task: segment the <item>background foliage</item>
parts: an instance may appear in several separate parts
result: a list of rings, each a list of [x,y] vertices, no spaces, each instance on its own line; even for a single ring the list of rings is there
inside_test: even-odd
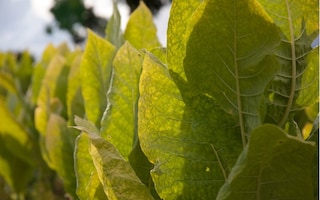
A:
[[[120,16],[115,4],[115,11],[106,28],[106,40],[89,30],[85,50],[70,50],[65,44],[55,47],[49,44],[39,61],[34,62],[27,51],[19,56],[8,53],[0,53],[0,142],[4,145],[0,145],[0,195],[5,199],[127,199],[301,199],[318,199],[318,124],[319,78],[318,47],[311,47],[311,43],[318,34],[318,10],[313,1],[280,1],[276,3],[260,0],[223,1],[219,0],[191,1],[175,0],[173,4],[169,23],[167,48],[160,47],[151,13],[144,2],[133,12],[123,34],[120,29]]]

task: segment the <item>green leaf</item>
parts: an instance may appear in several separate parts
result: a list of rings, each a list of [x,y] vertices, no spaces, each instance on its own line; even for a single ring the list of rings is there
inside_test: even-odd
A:
[[[150,172],[152,165],[145,156],[141,150],[138,140],[137,125],[138,127],[138,109],[139,87],[139,82],[142,65],[142,54],[128,43],[127,41],[119,50],[113,62],[113,70],[111,87],[108,93],[108,101],[109,103],[101,123],[101,130],[99,134],[114,145],[125,159],[129,159],[130,164],[143,183],[148,186],[153,195],[157,197],[150,175]],[[165,56],[164,52],[162,51],[158,53]]]
[[[141,147],[143,151],[154,166],[151,173],[157,191],[160,197],[164,199],[215,199],[219,189],[223,184],[231,168],[235,162],[242,149],[241,140],[240,135],[236,133],[235,125],[231,116],[225,113],[214,100],[205,95],[193,95],[188,84],[178,74],[173,72],[169,73],[168,69],[154,56],[147,52],[144,60],[143,69],[140,80],[140,91],[138,121],[138,130]]]
[[[292,41],[292,37],[297,38],[301,35],[301,31],[307,31],[307,34],[310,34],[319,29],[318,19],[319,17],[319,11],[318,2],[314,0],[276,0],[272,1],[264,0],[258,0],[262,5],[266,11],[278,26],[280,27],[284,34],[285,38],[288,38],[289,41]],[[306,24],[302,23],[305,20]]]
[[[54,57],[53,57],[49,64],[44,77],[42,81],[41,86],[40,92],[37,101],[37,105],[39,106],[43,106],[47,105],[48,101],[50,101],[50,97],[51,98],[56,96],[56,92],[58,89],[58,82],[59,78],[63,72],[65,61],[64,57],[58,55]]]
[[[288,121],[292,120],[294,114],[300,110],[317,102],[319,98],[319,76],[317,75],[319,72],[319,62],[318,64],[319,57],[317,49],[312,50],[310,46],[311,42],[311,37],[307,36],[304,32],[299,39],[297,39],[292,43],[294,47],[287,41],[282,41],[280,48],[276,53],[282,66],[281,72],[276,76],[270,85],[267,92],[268,100],[268,116],[271,121],[282,126]],[[293,50],[295,54],[291,54]]]
[[[306,107],[318,102],[319,100],[319,53],[319,48],[316,48],[318,49],[312,51],[306,58],[307,65],[303,76],[301,82],[299,90],[299,95],[296,101],[296,104],[302,107]]]
[[[247,146],[240,156],[235,166],[232,170],[225,185],[221,189],[217,198],[218,200],[237,199],[256,200],[261,199],[265,200],[276,199],[296,199],[298,200],[313,199],[311,173],[312,160],[315,149],[313,143],[304,141],[286,134],[282,129],[274,125],[264,125],[254,130]]]
[[[273,78],[278,71],[279,67],[273,52],[280,41],[278,29],[263,9],[255,0],[223,1],[214,0],[212,1],[204,1],[193,15],[192,21],[190,25],[193,29],[188,39],[184,67],[188,82],[193,86],[195,91],[207,94],[216,99],[226,111],[236,117],[240,125],[243,144],[246,145],[246,137],[249,137],[252,129],[260,125],[264,117],[264,112],[262,108],[262,104],[264,91],[267,85]]]
[[[117,5],[116,0],[113,0],[113,14],[109,20],[108,23],[106,30],[106,39],[112,43],[116,48],[117,49],[119,49],[122,45],[124,43],[124,39],[121,30],[121,18]]]
[[[153,199],[147,188],[140,180],[136,175],[130,164],[126,161],[112,144],[105,140],[100,136],[98,131],[94,125],[88,121],[76,117],[75,121],[77,125],[76,128],[87,133],[89,137],[90,141],[90,151],[89,151],[98,174],[100,180],[103,186],[104,191],[108,198],[113,199],[129,199],[127,200],[136,199]]]
[[[18,94],[17,88],[16,88],[13,77],[8,73],[4,72],[0,72],[0,86],[1,86],[9,92],[14,94]]]
[[[312,165],[312,173],[313,189],[314,199],[319,199],[319,114],[314,121],[313,127],[309,136],[306,141],[310,141],[315,142],[316,146],[315,144],[317,150],[313,158]]]
[[[161,199],[155,189],[155,187],[154,183],[150,174],[150,172],[154,166],[152,163],[150,163],[148,159],[141,149],[140,142],[138,141],[133,148],[128,157],[130,164],[138,177],[140,178],[141,182],[145,184],[148,188],[150,192],[155,199]]]
[[[56,171],[63,181],[64,187],[68,192],[75,196],[76,185],[76,181],[75,177],[73,157],[74,147],[74,143],[76,135],[72,130],[68,128],[65,120],[60,116],[56,114],[50,114],[47,125],[46,129],[46,133],[43,140],[44,140],[45,149],[49,160],[48,164],[50,168]]]
[[[40,92],[42,84],[42,81],[45,75],[47,65],[45,68],[41,63],[39,63],[35,65],[33,70],[32,83],[31,87],[32,93],[32,103],[36,103],[38,98],[38,96]]]
[[[98,175],[91,157],[89,153],[90,142],[89,138],[85,133],[81,133],[77,138],[76,143],[74,156],[75,164],[75,168],[77,183],[77,187],[76,191],[77,195],[80,199],[97,199],[95,200],[103,199],[107,199],[107,198],[103,190],[103,187],[99,179]]]
[[[142,49],[144,48],[149,49],[160,46],[160,44],[157,37],[156,30],[156,26],[154,25],[152,15],[150,11],[147,6],[141,0],[139,5],[136,9],[131,15],[127,24],[126,30],[125,30],[124,34],[124,38],[130,42],[136,49]]]
[[[16,81],[18,78],[20,92],[24,95],[27,91],[31,82],[31,80],[33,69],[33,64],[32,66],[33,59],[29,53],[28,51],[23,51],[22,54],[18,64],[17,69],[15,73],[16,77]]]
[[[52,59],[49,65],[48,66],[42,81],[41,86],[40,92],[38,96],[37,103],[38,108],[37,106],[35,113],[35,125],[40,134],[45,135],[46,128],[48,119],[50,114],[53,111],[55,111],[60,114],[61,108],[53,109],[55,108],[50,106],[56,103],[60,104],[61,105],[57,107],[62,107],[60,100],[53,97],[56,97],[56,93],[59,87],[58,86],[58,82],[59,78],[63,73],[65,60],[62,56],[58,55],[57,55],[52,58]]]
[[[318,20],[319,17],[318,2],[311,0],[304,1],[300,0],[280,0],[272,1],[258,0],[281,29],[282,33],[281,44],[275,53],[282,66],[281,72],[275,77],[268,90],[268,96],[269,102],[268,109],[269,117],[272,121],[271,122],[276,123],[283,127],[287,121],[292,119],[293,115],[299,110],[306,106],[313,104],[314,100],[318,98],[318,93],[313,91],[318,91],[318,76],[307,72],[313,71],[313,73],[317,73],[319,66],[318,59],[318,50],[312,50],[311,43],[318,34],[319,27]]]
[[[75,115],[79,116],[83,116],[85,112],[84,109],[84,102],[83,97],[81,91],[81,80],[80,65],[82,57],[81,55],[78,55],[74,60],[71,66],[70,71],[68,77],[67,101],[68,117],[68,124],[70,125],[74,125],[73,119]]]
[[[88,30],[88,38],[86,47],[82,58],[80,71],[81,75],[81,80],[82,94],[84,99],[86,115],[90,121],[92,121],[97,127],[100,123],[100,120],[105,109],[107,105],[107,100],[106,95],[109,87],[111,74],[111,62],[113,58],[115,49],[109,42],[95,35],[92,31]]]
[[[167,37],[167,46],[168,50],[167,51],[168,67],[175,72],[185,79],[185,76],[183,64],[183,58],[185,57],[186,45],[187,42],[186,37],[190,34],[191,29],[193,28],[188,26],[192,17],[192,15],[196,9],[200,4],[203,0],[187,0],[189,1],[181,0],[176,0],[172,2],[170,16],[168,24]]]
[[[4,146],[16,157],[22,160],[32,166],[34,165],[33,152],[32,147],[33,149],[33,145],[30,136],[19,122],[17,121],[16,116],[13,116],[11,112],[8,109],[3,99],[1,97],[0,100],[0,117],[1,115],[0,131],[1,139],[5,140],[0,142],[2,146]]]
[[[46,73],[46,71],[50,63],[59,53],[58,49],[56,48],[51,44],[49,44],[44,51],[41,58],[40,62],[35,65],[34,68],[32,79],[32,100],[33,102],[37,102],[38,96],[42,87],[42,82],[44,77]]]
[[[119,50],[113,61],[113,66],[112,81],[110,89],[108,93],[108,101],[109,103],[101,123],[101,135],[115,146],[126,159],[130,153],[137,138],[137,114],[138,110],[137,105],[139,94],[138,87],[142,64],[142,56],[140,52],[133,47],[127,42],[119,49]]]
[[[0,145],[0,176],[3,176],[5,180],[11,188],[14,191],[18,193],[22,193],[26,192],[26,189],[28,184],[31,180],[33,175],[33,170],[34,172],[33,166],[29,164],[31,163],[25,161],[24,159],[20,159],[15,153],[10,146],[4,145],[2,144],[6,144],[12,140],[9,135],[4,135],[0,134],[0,141],[2,145]],[[33,160],[30,156],[30,161]],[[20,146],[15,146],[16,148]],[[2,117],[3,119],[3,115],[1,115]]]

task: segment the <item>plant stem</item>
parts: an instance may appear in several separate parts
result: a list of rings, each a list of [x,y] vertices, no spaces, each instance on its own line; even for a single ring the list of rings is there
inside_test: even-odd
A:
[[[291,86],[290,93],[287,105],[285,111],[281,120],[279,124],[279,126],[283,127],[288,118],[291,108],[292,107],[295,93],[296,83],[296,61],[295,44],[295,40],[293,28],[291,13],[288,0],[286,0],[286,3],[288,15],[288,21],[290,29],[290,37],[291,51],[292,61],[291,59],[292,67]]]

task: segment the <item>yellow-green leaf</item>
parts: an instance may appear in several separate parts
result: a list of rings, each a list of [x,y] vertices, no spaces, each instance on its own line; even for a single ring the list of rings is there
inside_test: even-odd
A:
[[[130,165],[128,161],[126,161],[112,144],[105,140],[100,136],[98,131],[94,125],[88,121],[76,117],[75,121],[77,125],[76,128],[87,133],[89,137],[90,141],[90,151],[89,151],[101,182],[105,193],[109,199],[122,199],[120,200],[145,199],[143,200],[153,199],[147,188],[140,180],[136,175],[134,171]]]
[[[147,6],[142,2],[144,1],[140,1],[140,4],[136,9],[131,15],[127,24],[126,30],[125,30],[124,34],[124,38],[130,42],[135,48],[140,50],[144,48],[149,49],[160,46],[160,44],[158,40],[156,32],[156,28],[153,22],[153,18],[151,13]]]
[[[103,190],[103,187],[100,181],[96,170],[91,157],[89,153],[90,143],[89,137],[85,133],[81,133],[77,138],[75,148],[74,158],[75,162],[75,170],[77,182],[77,186],[76,190],[77,196],[81,199],[92,199],[94,200],[107,199],[107,198]]]
[[[108,93],[108,101],[109,103],[101,123],[101,135],[115,146],[126,159],[131,152],[134,143],[137,138],[137,111],[138,113],[137,103],[139,95],[138,87],[142,65],[142,54],[127,42],[119,49],[119,50],[113,62],[113,70],[111,87]]]
[[[185,75],[183,65],[183,58],[185,57],[186,45],[186,39],[188,35],[192,29],[189,25],[192,16],[196,9],[200,4],[203,0],[176,0],[172,2],[170,16],[168,25],[167,38],[167,49],[168,47],[167,53],[168,67],[175,72],[185,79]]]
[[[86,115],[89,120],[96,124],[97,127],[100,123],[100,120],[105,109],[107,104],[107,100],[106,95],[109,87],[111,74],[111,63],[114,56],[115,47],[106,40],[101,38],[92,32],[93,31],[88,30],[88,38],[85,50],[82,58],[80,71],[81,75],[81,80],[82,94],[84,99]]]

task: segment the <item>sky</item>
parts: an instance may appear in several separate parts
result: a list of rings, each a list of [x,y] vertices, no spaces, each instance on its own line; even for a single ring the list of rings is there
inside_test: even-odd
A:
[[[55,45],[59,45],[63,42],[67,42],[70,48],[73,48],[72,39],[68,32],[60,30],[56,27],[51,35],[45,33],[45,27],[48,25],[55,25],[54,18],[49,11],[53,4],[54,0],[0,0],[0,51],[20,51],[27,50],[31,52],[36,58],[40,58],[43,51],[49,42]],[[166,32],[170,9],[170,5],[164,5],[154,19],[154,21],[158,30],[158,36],[160,41],[163,46],[166,46]],[[99,16],[109,18],[112,14],[113,7],[112,4],[112,0],[85,0],[85,4],[93,7],[95,14]],[[121,26],[124,31],[129,17],[129,9],[127,5],[121,2],[118,6],[121,16]]]

